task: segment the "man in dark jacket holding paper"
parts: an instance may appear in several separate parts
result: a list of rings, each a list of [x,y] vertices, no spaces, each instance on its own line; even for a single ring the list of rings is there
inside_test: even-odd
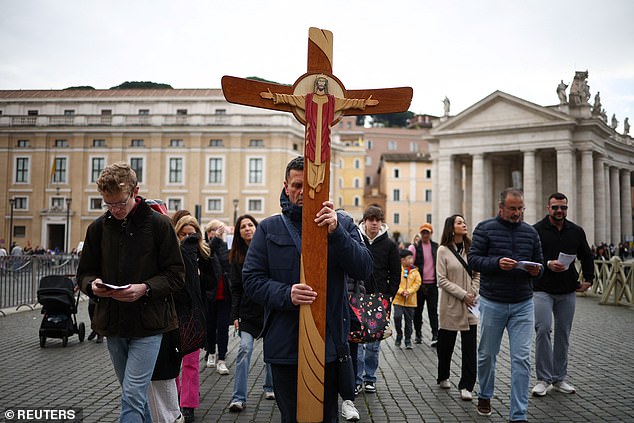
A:
[[[547,208],[548,214],[534,226],[540,236],[546,268],[543,278],[535,283],[534,292],[536,344],[535,355],[537,382],[532,391],[533,396],[544,396],[553,388],[565,394],[575,393],[575,388],[565,381],[567,370],[569,338],[575,313],[576,291],[583,292],[590,287],[594,278],[594,269],[593,256],[583,229],[567,219],[568,199],[564,194],[557,192],[549,196]],[[579,284],[579,276],[574,264],[574,257],[578,258],[582,265],[583,282]],[[554,344],[551,340],[551,329],[554,316]],[[567,264],[559,260],[566,260],[565,254],[573,262]]]
[[[523,221],[524,204],[523,193],[516,188],[506,188],[500,195],[498,216],[479,223],[474,231],[472,244],[468,257],[469,266],[474,270],[480,272],[480,298],[479,302],[481,331],[478,349],[478,376],[480,388],[477,410],[480,415],[488,416],[492,414],[490,400],[494,394],[496,356],[499,351],[504,329],[506,329],[509,337],[511,365],[511,395],[509,421],[525,421],[528,404],[528,387],[530,379],[530,357],[534,316],[533,297],[533,281],[543,273],[543,259],[539,237],[534,228]]]

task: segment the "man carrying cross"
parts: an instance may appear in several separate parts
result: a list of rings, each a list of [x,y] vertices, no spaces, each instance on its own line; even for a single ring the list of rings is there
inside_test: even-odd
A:
[[[315,301],[317,294],[309,285],[300,283],[302,218],[304,195],[304,157],[297,157],[287,165],[284,184],[280,199],[282,214],[269,217],[261,222],[250,245],[243,269],[244,287],[247,295],[265,306],[265,321],[262,335],[264,339],[264,361],[271,364],[276,400],[282,416],[281,422],[296,422],[297,400],[299,312],[300,305],[310,305]],[[366,279],[372,270],[372,259],[352,219],[346,215],[335,212],[331,201],[325,201],[313,220],[318,226],[327,228],[328,236],[325,374],[323,404],[323,422],[338,422],[338,399],[339,381],[353,378],[351,367],[338,365],[349,356],[347,337],[349,332],[347,301],[346,274],[355,279]]]

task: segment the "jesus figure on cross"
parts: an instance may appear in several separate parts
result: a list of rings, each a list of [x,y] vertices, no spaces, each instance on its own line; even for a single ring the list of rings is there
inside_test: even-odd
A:
[[[329,164],[330,150],[330,127],[335,121],[335,114],[343,110],[354,109],[364,110],[366,106],[373,106],[379,104],[378,100],[373,100],[371,94],[368,99],[361,99],[339,98],[328,93],[328,78],[322,74],[318,74],[314,80],[312,93],[308,93],[304,96],[300,95],[273,93],[269,90],[259,94],[263,98],[273,100],[273,104],[288,104],[294,107],[304,110],[306,116],[305,147],[307,162],[307,181],[309,188],[309,195],[310,199],[315,199],[315,192],[320,193],[325,177],[326,168]]]

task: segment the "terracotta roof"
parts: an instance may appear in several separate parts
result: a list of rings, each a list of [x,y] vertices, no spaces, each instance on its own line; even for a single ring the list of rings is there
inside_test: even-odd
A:
[[[126,89],[104,90],[99,89],[93,90],[84,90],[78,89],[76,90],[0,90],[0,99],[20,99],[24,100],[29,99],[35,100],[40,99],[63,98],[110,98],[133,97],[211,97],[222,96],[222,89]]]

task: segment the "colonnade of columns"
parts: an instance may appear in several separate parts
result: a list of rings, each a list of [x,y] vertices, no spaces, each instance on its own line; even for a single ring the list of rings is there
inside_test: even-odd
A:
[[[584,228],[590,244],[604,242],[617,244],[622,241],[632,239],[632,203],[631,170],[590,149],[578,151],[569,146],[541,151],[529,150],[518,152],[515,158],[521,159],[513,163],[521,163],[521,187],[524,192],[526,209],[524,219],[528,223],[533,224],[545,216],[547,199],[552,192],[558,191],[564,193],[569,199],[568,218]],[[436,183],[433,209],[436,225],[442,225],[446,217],[454,213],[462,213],[473,229],[478,222],[493,216],[497,213],[498,192],[506,186],[511,186],[511,166],[503,161],[509,156],[498,156],[494,153],[477,152],[472,154],[450,155],[440,155],[435,162],[434,174]],[[554,156],[556,160],[556,169],[550,169]]]

